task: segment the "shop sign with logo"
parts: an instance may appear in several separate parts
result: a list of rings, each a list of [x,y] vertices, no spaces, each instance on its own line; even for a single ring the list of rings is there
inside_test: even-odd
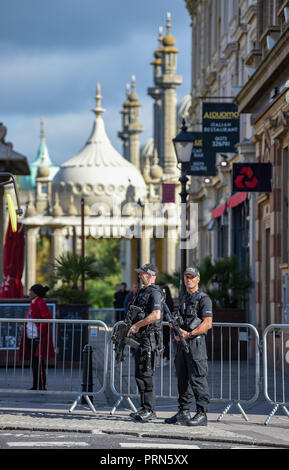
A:
[[[233,179],[232,190],[234,192],[272,192],[272,163],[233,163],[232,175]]]

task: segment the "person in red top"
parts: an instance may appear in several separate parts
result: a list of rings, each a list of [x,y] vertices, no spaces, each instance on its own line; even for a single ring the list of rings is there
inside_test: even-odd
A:
[[[45,365],[48,360],[54,357],[54,349],[52,335],[52,323],[45,323],[27,322],[22,327],[22,336],[20,341],[19,356],[19,360],[31,360],[33,375],[33,385],[31,390],[46,390],[46,378]],[[30,307],[26,315],[26,318],[37,319],[51,319],[53,318],[43,298],[49,289],[48,287],[45,287],[40,284],[35,284],[30,288],[29,295],[31,299]]]

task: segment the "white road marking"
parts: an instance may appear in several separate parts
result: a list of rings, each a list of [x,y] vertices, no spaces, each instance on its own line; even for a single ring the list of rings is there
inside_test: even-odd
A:
[[[66,441],[60,442],[50,441],[44,442],[46,441],[42,441],[36,442],[38,441],[32,442],[24,442],[18,441],[20,442],[7,442],[8,447],[31,447],[29,448],[36,447],[55,447],[70,446],[68,447],[77,446],[84,447],[89,445],[88,443],[84,442],[64,442]]]
[[[124,442],[126,443],[119,443],[119,445],[123,448],[131,448],[160,449],[200,449],[199,446],[192,445],[178,444],[172,444],[152,443],[130,443]]]

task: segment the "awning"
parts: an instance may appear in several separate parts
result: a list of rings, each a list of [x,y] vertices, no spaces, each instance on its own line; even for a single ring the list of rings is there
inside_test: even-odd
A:
[[[212,216],[213,220],[215,218],[221,217],[224,213],[226,208],[226,203],[225,203],[221,205],[212,210]]]
[[[230,197],[227,205],[229,206],[227,207],[233,208],[237,206],[246,200],[248,196],[248,192],[239,192]]]

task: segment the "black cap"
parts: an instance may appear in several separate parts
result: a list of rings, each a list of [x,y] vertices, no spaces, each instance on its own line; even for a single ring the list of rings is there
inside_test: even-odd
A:
[[[193,267],[189,267],[184,271],[184,275],[187,274],[189,274],[193,276],[193,277],[197,277],[198,275],[200,278],[200,274],[197,268]]]
[[[155,276],[158,274],[158,268],[153,264],[145,264],[139,268],[138,268],[134,270],[138,273],[147,273],[152,275]]]

